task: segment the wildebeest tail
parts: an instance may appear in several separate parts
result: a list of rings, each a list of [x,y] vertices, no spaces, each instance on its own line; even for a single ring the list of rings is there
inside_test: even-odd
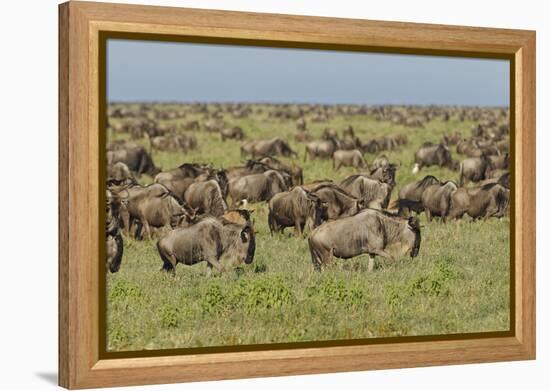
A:
[[[464,168],[462,163],[461,162],[459,169],[459,186],[462,187],[464,182]]]

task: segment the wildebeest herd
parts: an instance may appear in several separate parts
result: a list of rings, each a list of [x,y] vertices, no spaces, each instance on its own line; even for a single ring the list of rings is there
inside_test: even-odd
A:
[[[108,115],[106,247],[107,269],[114,273],[124,266],[124,240],[155,239],[160,269],[175,274],[176,264],[192,265],[205,261],[208,273],[228,271],[253,262],[257,243],[284,233],[285,228],[293,227],[296,240],[307,240],[314,270],[321,270],[331,263],[332,258],[346,259],[364,255],[369,257],[369,270],[373,269],[373,257],[378,255],[392,261],[406,254],[418,256],[423,240],[419,215],[425,213],[428,223],[436,216],[443,223],[468,216],[473,220],[506,217],[509,212],[510,192],[509,117],[507,108],[420,107],[408,106],[203,104],[179,105],[143,104],[110,106]],[[445,133],[439,142],[428,141],[411,146],[406,129],[424,129],[433,120],[475,123],[468,133],[457,131]],[[273,122],[294,123],[294,139],[275,134],[260,139],[253,129],[243,129],[237,121],[255,115]],[[220,140],[232,151],[238,151],[239,160],[217,165],[208,160],[187,160],[188,152],[200,150],[208,157],[209,144],[198,143],[198,137]],[[369,130],[347,124],[339,129],[324,125],[335,117],[346,119],[365,117],[394,124],[400,128],[399,132],[376,137],[369,135]],[[258,237],[255,227],[254,210],[260,203],[268,206],[267,222],[271,236]],[[313,178],[301,165],[312,162],[331,161],[331,171]],[[163,151],[180,159],[175,167],[160,167],[154,156]],[[407,160],[391,160],[392,152],[405,149],[415,150]],[[438,177],[422,172],[433,165],[446,169],[447,177]],[[399,171],[409,171],[416,179],[405,183],[397,183]],[[333,176],[348,169],[345,178],[337,179]]]

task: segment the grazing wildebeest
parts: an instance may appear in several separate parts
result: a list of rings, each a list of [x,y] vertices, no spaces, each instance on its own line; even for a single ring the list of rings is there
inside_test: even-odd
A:
[[[232,205],[236,205],[242,200],[246,200],[249,202],[254,202],[265,201],[269,199],[279,192],[286,191],[288,188],[282,175],[277,170],[269,170],[259,174],[254,174],[234,179],[229,182],[229,193],[232,199]]]
[[[416,257],[419,251],[421,239],[420,226],[416,218],[405,219],[377,210],[367,209],[357,214],[323,224],[314,230],[308,238],[308,242],[314,269],[319,270],[330,262],[333,256],[342,259],[347,259],[368,253],[369,259],[368,269],[372,272],[374,265],[373,257],[377,255],[393,260],[397,257],[402,256],[409,252],[411,257]]]
[[[185,228],[181,228],[171,231],[157,242],[157,248],[163,263],[162,270],[175,274],[175,266],[179,263],[187,265],[192,265],[202,262],[207,262],[207,275],[211,273],[213,266],[220,272],[236,268],[243,263],[249,264],[253,261],[255,250],[255,234],[252,226],[248,224],[242,225],[220,220],[213,217],[206,217],[195,224]]]
[[[309,132],[308,130],[298,130],[295,134],[294,139],[299,142],[303,142],[312,140],[313,137],[312,136]]]
[[[214,179],[210,179],[210,180],[195,182],[188,187],[184,195],[184,200],[188,205],[191,208],[195,209],[197,214],[209,214],[218,217],[222,215],[227,209],[227,205],[220,186],[218,182]]]
[[[395,164],[389,164],[389,165],[376,168],[372,170],[368,176],[373,179],[379,180],[381,182],[386,183],[392,187],[396,185],[395,179],[397,167]]]
[[[357,198],[347,193],[335,184],[323,184],[315,188],[311,191],[318,196],[323,201],[327,203],[327,216],[329,220],[333,220],[354,215],[364,208],[364,201]]]
[[[478,182],[486,179],[486,174],[492,167],[491,159],[487,156],[483,155],[481,157],[469,158],[464,160],[460,163],[459,176],[459,186],[463,186],[466,181]]]
[[[240,149],[241,155],[244,156],[248,154],[252,155],[252,158],[268,156],[276,156],[295,157],[297,156],[296,152],[292,150],[288,143],[280,137],[273,137],[275,138],[264,140],[256,140],[250,141],[242,145]]]
[[[435,165],[448,168],[454,170],[456,169],[456,163],[452,159],[450,150],[444,145],[427,142],[420,147],[415,154],[415,165],[412,172],[415,174],[420,171],[423,167],[429,167]]]
[[[450,181],[439,184],[434,184],[429,186],[423,191],[421,199],[422,205],[426,213],[427,221],[431,222],[433,216],[437,216],[441,217],[441,221],[445,223],[451,209],[451,197],[453,192],[457,190],[457,185],[451,181]]]
[[[190,220],[194,212],[191,208],[187,208],[179,203],[169,190],[159,184],[154,184],[144,187],[137,185],[131,186],[119,193],[127,194],[127,200],[123,208],[121,208],[121,214],[126,232],[129,233],[134,221],[137,226],[135,233],[136,239],[141,239],[141,231],[144,227],[149,240],[152,236],[151,231],[151,227],[158,228],[173,228],[178,226],[186,220]]]
[[[139,146],[134,148],[127,148],[107,151],[107,165],[113,165],[118,162],[122,162],[126,164],[128,168],[138,176],[145,174],[153,177],[161,171],[155,166],[151,157],[147,152],[143,146]]]
[[[154,183],[162,184],[181,200],[183,200],[185,192],[190,185],[199,177],[202,175],[211,175],[214,170],[210,166],[189,163],[185,163],[174,169],[159,173],[154,179]]]
[[[117,196],[115,196],[107,189],[106,199],[107,203],[106,228],[106,265],[108,270],[112,273],[118,272],[122,261],[123,251],[123,240],[120,231],[119,211],[121,199]]]
[[[295,164],[290,165],[286,164],[275,158],[270,156],[265,157],[260,159],[259,162],[266,164],[269,168],[285,172],[291,177],[292,181],[291,185],[294,186],[303,185],[303,172],[302,168]]]
[[[422,195],[426,188],[432,185],[438,185],[441,183],[435,176],[429,175],[418,181],[404,185],[399,191],[396,206],[398,209],[398,214],[407,218],[411,210],[415,211],[417,214],[423,211],[424,209],[422,205]]]
[[[310,142],[306,144],[305,149],[304,161],[306,161],[308,156],[311,160],[317,157],[320,158],[328,159],[332,157],[334,152],[340,147],[340,142],[337,138],[333,137],[328,137],[330,138],[319,140],[315,140]]]
[[[364,159],[362,153],[356,149],[351,150],[336,150],[333,154],[333,168],[338,171],[341,166],[359,168],[368,168],[367,164]]]
[[[373,154],[380,152],[382,149],[381,145],[380,145],[378,140],[373,139],[362,143],[362,150],[364,153],[368,153]]]
[[[510,190],[497,183],[471,188],[460,188],[452,194],[451,199],[452,207],[448,217],[449,219],[460,218],[466,213],[475,220],[482,218],[486,219],[490,217],[495,217],[499,218],[504,217],[508,212],[509,204]]]
[[[369,208],[378,209],[383,209],[387,208],[393,188],[391,185],[379,181],[360,174],[356,174],[348,177],[340,183],[340,187],[349,194],[363,201],[364,205]]]
[[[159,136],[149,138],[150,146],[152,151],[155,149],[161,151],[186,152],[197,147],[197,140],[193,135],[181,134],[167,134],[169,135]]]
[[[277,232],[283,233],[286,227],[294,227],[294,233],[296,237],[301,236],[305,228],[312,230],[326,220],[326,204],[315,194],[308,193],[300,187],[296,187],[292,190],[275,194],[268,202],[269,211],[268,218],[268,223],[271,233]]]
[[[237,126],[232,127],[228,128],[223,128],[220,132],[221,136],[221,140],[224,141],[227,139],[231,139],[242,140],[244,139],[244,132],[242,128]]]
[[[107,166],[107,185],[129,185],[137,182],[134,176],[126,164],[122,162],[118,162],[114,164]]]

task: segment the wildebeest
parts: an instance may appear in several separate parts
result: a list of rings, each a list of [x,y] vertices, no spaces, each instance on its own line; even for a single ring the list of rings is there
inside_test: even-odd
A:
[[[259,162],[263,163],[272,169],[285,172],[290,176],[292,180],[291,182],[292,186],[297,186],[303,184],[303,172],[302,168],[297,165],[293,163],[290,165],[286,164],[279,160],[271,156],[267,156],[260,159]]]
[[[482,155],[481,157],[469,158],[464,160],[460,163],[459,176],[459,185],[462,186],[467,181],[478,182],[484,180],[486,176],[487,171],[491,169],[492,163],[488,156]]]
[[[391,187],[395,186],[396,182],[395,183],[395,178],[397,167],[395,164],[391,163],[388,165],[379,167],[372,170],[369,175],[370,178],[375,179],[379,181],[387,184],[391,186]]]
[[[244,139],[244,132],[242,128],[237,126],[232,126],[234,127],[224,128],[220,131],[221,139],[223,142],[227,139],[231,139],[242,140]]]
[[[367,168],[367,164],[364,159],[362,153],[356,149],[351,150],[336,150],[333,154],[333,167],[336,171],[342,166],[358,168]]]
[[[119,210],[121,201],[119,197],[115,196],[107,189],[106,198],[107,205],[106,226],[106,265],[108,270],[112,273],[118,272],[122,261],[123,251],[123,240],[120,231]]]
[[[162,184],[181,200],[183,200],[185,192],[190,185],[199,177],[203,175],[208,176],[212,175],[214,169],[208,166],[204,165],[188,163],[184,163],[178,167],[158,174],[154,179],[154,183]]]
[[[310,159],[319,158],[323,158],[328,159],[332,157],[334,152],[340,147],[340,142],[337,138],[333,137],[328,137],[330,138],[319,140],[315,140],[310,142],[306,144],[305,149],[304,161],[306,162],[308,155]]]
[[[131,186],[122,191],[118,194],[126,194],[125,208],[121,210],[121,215],[126,232],[129,233],[134,222],[137,226],[135,233],[136,238],[141,238],[141,231],[143,227],[149,239],[152,238],[151,227],[158,228],[173,228],[178,226],[187,219],[189,220],[194,211],[181,205],[168,189],[159,184],[153,184],[145,187],[138,185]]]
[[[311,191],[318,196],[321,200],[327,204],[327,216],[329,220],[334,220],[343,217],[353,216],[365,207],[364,201],[353,196],[345,192],[345,191],[335,184],[322,184]]]
[[[133,148],[127,148],[107,151],[107,165],[113,165],[118,162],[122,162],[134,173],[138,176],[145,174],[153,177],[161,171],[155,166],[155,165],[151,157],[147,152],[144,147],[140,146]]]
[[[330,262],[333,256],[339,258],[346,259],[365,254],[369,255],[369,271],[373,270],[374,262],[372,257],[378,255],[392,260],[409,252],[411,257],[416,257],[419,251],[421,239],[420,227],[417,219],[412,217],[407,220],[384,212],[371,209],[367,209],[357,214],[323,224],[314,230],[308,238],[308,242],[314,269],[319,270]]]
[[[451,153],[448,147],[444,145],[427,142],[420,147],[415,154],[415,165],[412,172],[415,174],[424,167],[429,167],[435,165],[448,168],[454,170],[456,169],[456,163],[452,159]]]
[[[137,182],[134,176],[126,164],[122,162],[118,162],[114,164],[107,166],[107,185],[128,185]]]
[[[448,181],[443,183],[430,185],[423,191],[421,199],[422,205],[425,211],[428,222],[431,222],[433,216],[440,216],[442,222],[446,222],[447,216],[449,215],[451,208],[451,197],[453,192],[457,190],[457,186],[453,181]]]
[[[440,181],[435,177],[431,175],[427,175],[422,179],[418,181],[404,185],[399,191],[396,206],[398,209],[398,214],[402,216],[408,216],[411,210],[419,213],[423,211],[424,209],[422,205],[422,195],[426,188],[432,185],[439,185]]]
[[[391,164],[389,159],[388,159],[386,155],[382,154],[382,155],[377,156],[374,160],[372,164],[372,169],[376,169],[382,167],[388,166]]]
[[[369,208],[378,209],[383,209],[387,208],[393,188],[391,185],[379,181],[360,174],[356,174],[348,177],[340,183],[340,187],[349,194],[363,201],[364,205]]]
[[[175,274],[175,266],[179,263],[187,265],[193,265],[203,261],[207,263],[207,274],[211,273],[212,268],[216,268],[220,272],[238,267],[242,263],[250,264],[253,260],[255,251],[255,236],[253,227],[248,224],[242,225],[233,223],[223,220],[219,220],[213,217],[206,217],[195,224],[185,228],[181,228],[171,231],[157,242],[157,249],[163,262],[162,270],[170,272]]]
[[[475,220],[482,218],[486,219],[490,217],[495,217],[499,218],[503,217],[508,213],[510,192],[509,190],[497,183],[471,188],[460,188],[452,194],[451,199],[452,208],[448,217],[459,219],[466,213]]]
[[[268,156],[276,156],[295,157],[297,156],[296,152],[292,150],[288,143],[280,137],[273,137],[275,138],[264,140],[256,140],[250,141],[242,145],[240,149],[241,155],[244,156],[248,154],[252,155],[252,158]]]
[[[158,136],[149,138],[151,148],[151,152],[154,149],[161,151],[186,152],[193,149],[197,147],[197,141],[194,135],[180,134],[168,134],[163,136]]]
[[[220,217],[227,209],[227,205],[219,183],[214,179],[204,181],[194,182],[186,189],[184,196],[184,200],[188,205],[191,208],[195,209],[197,214],[209,214],[213,216]]]
[[[259,174],[254,174],[234,179],[229,182],[229,193],[232,199],[232,204],[236,205],[242,200],[246,200],[249,202],[255,202],[264,201],[269,199],[279,192],[286,191],[288,188],[282,175],[277,170],[269,170]]]
[[[305,228],[312,230],[326,220],[327,206],[317,195],[309,193],[300,187],[296,187],[291,190],[275,194],[268,202],[269,211],[268,218],[268,223],[271,233],[276,232],[283,232],[286,227],[294,227],[294,233],[297,237],[301,236]]]

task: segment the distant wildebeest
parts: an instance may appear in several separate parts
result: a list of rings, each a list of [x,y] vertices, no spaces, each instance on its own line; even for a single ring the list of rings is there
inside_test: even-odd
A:
[[[312,140],[313,137],[312,136],[308,130],[298,130],[295,134],[294,139],[299,142],[304,142]]]
[[[415,174],[420,171],[423,167],[428,167],[436,165],[454,170],[456,169],[456,163],[453,161],[450,150],[444,145],[427,142],[420,147],[415,154],[415,165],[412,172]]]
[[[363,152],[366,153],[375,154],[381,151],[382,149],[381,145],[379,144],[378,140],[374,139],[373,139],[366,142],[363,142],[361,147]]]
[[[505,170],[509,169],[509,164],[510,158],[509,153],[504,153],[500,155],[495,155],[489,156],[489,158],[491,162],[491,169],[493,170],[502,169],[500,170]]]
[[[422,205],[425,211],[428,223],[432,221],[432,217],[437,216],[441,218],[441,221],[445,223],[451,210],[451,197],[453,192],[457,190],[458,186],[452,181],[448,181],[440,184],[434,184],[429,186],[423,191],[421,199]]]
[[[415,211],[417,214],[422,212],[424,209],[422,205],[422,195],[426,188],[432,185],[438,185],[441,183],[435,176],[429,175],[418,181],[404,185],[399,191],[398,195],[398,199],[395,206],[398,210],[398,214],[403,217],[408,217],[411,211]]]
[[[363,201],[364,205],[369,208],[378,209],[383,209],[387,208],[393,188],[391,185],[379,181],[360,174],[356,174],[348,177],[340,183],[340,187],[349,194]]]
[[[139,146],[134,148],[121,149],[109,151],[107,151],[107,165],[113,165],[118,162],[122,162],[134,173],[138,176],[145,174],[153,177],[161,171],[155,166],[151,157],[145,149],[144,147]]]
[[[211,167],[204,165],[192,163],[184,163],[178,167],[167,171],[162,172],[156,175],[154,179],[154,183],[162,184],[181,200],[183,200],[185,192],[190,185],[200,176],[205,176],[207,177],[213,174],[216,170]]]
[[[351,216],[356,214],[365,207],[364,201],[353,196],[345,192],[345,191],[335,184],[326,184],[326,183],[312,189],[312,193],[316,194],[321,200],[327,204],[327,216],[329,220],[334,220],[339,218]]]
[[[254,174],[234,179],[229,182],[229,193],[232,199],[232,205],[237,205],[240,201],[245,200],[249,202],[258,202],[268,200],[276,194],[287,190],[288,188],[282,175],[277,170],[269,170],[259,174]]]
[[[300,187],[296,187],[291,190],[275,194],[268,202],[269,211],[268,218],[268,224],[271,233],[277,232],[283,233],[286,227],[294,227],[294,233],[296,237],[301,236],[305,228],[312,230],[318,226],[324,221],[326,221],[327,206],[317,195],[309,193]]]
[[[163,262],[162,270],[175,274],[175,266],[179,263],[187,265],[192,265],[202,262],[207,262],[207,273],[209,276],[213,267],[220,272],[231,270],[239,266],[243,263],[249,264],[253,261],[255,250],[255,236],[253,227],[248,224],[242,225],[233,223],[223,220],[219,220],[213,217],[206,217],[195,224],[185,228],[181,228],[171,231],[157,242],[157,249]]]
[[[310,142],[306,144],[305,149],[304,161],[306,161],[309,155],[309,159],[320,158],[328,159],[332,158],[333,154],[340,147],[340,142],[337,138],[333,137],[329,137],[328,139],[316,140]]]
[[[345,127],[343,131],[343,136],[344,138],[348,137],[354,139],[355,137],[355,133],[353,127],[350,125],[349,125]]]
[[[384,257],[393,261],[397,257],[410,253],[413,258],[418,255],[421,239],[420,227],[417,219],[412,217],[407,220],[384,212],[371,209],[367,209],[357,214],[323,224],[314,230],[308,238],[308,242],[314,269],[319,270],[331,262],[332,257],[347,259],[365,254],[369,256],[368,270],[373,271],[374,263],[373,257],[377,255]]]
[[[221,140],[224,141],[227,139],[243,140],[244,138],[244,132],[242,128],[237,126],[232,126],[234,127],[225,128],[221,129],[220,133],[221,137]]]
[[[149,139],[151,150],[167,151],[178,152],[186,152],[190,150],[195,149],[197,145],[197,141],[195,137],[196,136],[184,134],[168,134],[168,135],[152,137]]]
[[[219,183],[214,179],[209,179],[209,180],[194,182],[186,189],[184,196],[184,200],[190,208],[195,209],[197,214],[209,214],[216,217],[221,216],[228,208]]]
[[[242,145],[240,149],[241,157],[250,154],[253,158],[269,156],[275,156],[296,157],[297,155],[286,141],[279,137],[273,137],[275,138],[264,140],[256,140],[250,141]]]
[[[491,160],[488,156],[482,155],[481,157],[469,158],[464,160],[460,163],[459,174],[459,186],[463,186],[466,181],[479,182],[486,179],[486,173],[492,168],[492,164]]]
[[[112,273],[118,272],[122,261],[123,251],[123,239],[120,230],[120,219],[119,212],[121,199],[119,197],[115,196],[107,189],[106,199],[107,203],[106,228],[106,265],[108,270]]]
[[[263,163],[273,169],[287,173],[292,178],[291,185],[294,186],[303,185],[303,169],[294,163],[291,164],[291,165],[283,163],[283,162],[271,156],[267,156],[260,159],[259,158],[259,162]]]
[[[112,184],[117,185],[129,185],[137,182],[134,176],[126,164],[122,162],[118,162],[114,164],[107,166],[107,183],[108,185]]]
[[[181,205],[171,192],[162,185],[158,184],[153,184],[145,187],[138,185],[131,186],[118,193],[121,195],[126,194],[125,208],[121,210],[121,216],[124,223],[125,230],[129,235],[134,222],[137,226],[134,236],[138,239],[142,238],[141,231],[143,227],[149,239],[153,238],[152,237],[151,227],[156,228],[173,228],[179,226],[186,220],[190,220],[195,211]]]
[[[449,219],[460,218],[466,213],[475,220],[482,218],[486,219],[490,217],[495,217],[499,218],[503,217],[508,213],[510,193],[509,189],[506,188],[497,183],[471,188],[460,188],[452,194],[451,198],[452,208],[448,217]]]
[[[343,166],[347,167],[362,168],[368,168],[367,164],[364,159],[362,153],[356,149],[351,150],[336,150],[333,154],[333,168],[336,170]]]
[[[212,133],[217,133],[221,131],[221,129],[223,129],[225,125],[224,121],[219,119],[211,119],[204,122],[203,126],[206,131]]]
[[[296,130],[301,131],[305,131],[307,127],[307,123],[305,119],[302,117],[300,117],[296,122]]]
[[[189,121],[182,125],[185,130],[200,130],[200,125],[198,121],[196,120],[192,120],[194,121]]]

